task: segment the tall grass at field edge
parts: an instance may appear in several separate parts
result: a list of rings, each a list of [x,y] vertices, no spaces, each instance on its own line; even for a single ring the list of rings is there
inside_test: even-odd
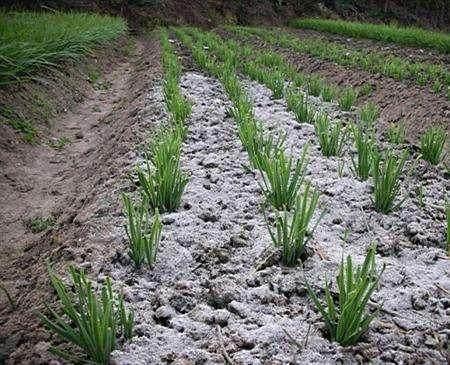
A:
[[[291,26],[298,28],[310,29],[332,33],[339,34],[356,38],[365,38],[388,42],[396,43],[407,46],[421,47],[430,48],[446,54],[450,54],[450,35],[443,33],[431,31],[415,27],[400,27],[395,25],[377,24],[354,22],[338,20],[310,18],[298,19],[291,22]]]
[[[120,18],[96,14],[76,13],[62,13],[14,12],[0,11],[0,86],[19,81],[24,78],[29,78],[38,68],[53,66],[58,62],[65,59],[76,59],[87,53],[94,47],[115,39],[126,32],[127,28],[126,21]]]

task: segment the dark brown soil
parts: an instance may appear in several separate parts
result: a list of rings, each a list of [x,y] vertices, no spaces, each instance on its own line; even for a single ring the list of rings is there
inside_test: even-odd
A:
[[[38,364],[49,361],[47,350],[49,346],[50,337],[37,320],[35,312],[55,300],[49,286],[46,271],[46,260],[50,261],[57,271],[61,271],[70,263],[74,262],[81,266],[91,255],[108,260],[115,252],[108,241],[99,239],[93,240],[93,233],[108,228],[107,216],[121,214],[120,197],[117,186],[125,179],[134,162],[136,146],[144,141],[144,137],[152,127],[140,112],[145,104],[146,91],[161,73],[159,41],[147,40],[137,42],[136,54],[118,57],[117,53],[103,53],[105,61],[102,66],[102,80],[107,87],[95,88],[83,82],[76,85],[86,100],[77,104],[67,113],[60,114],[49,122],[48,135],[55,138],[66,137],[71,141],[59,151],[45,144],[31,145],[18,142],[13,132],[7,129],[0,135],[0,187],[2,206],[0,217],[2,224],[0,270],[3,285],[14,301],[14,309],[2,291],[0,295],[0,364],[5,360],[7,364],[21,363]],[[56,223],[53,228],[41,233],[32,233],[26,223],[33,217],[45,217],[50,215],[56,218]],[[63,85],[57,90],[61,94],[67,93],[67,89]]]
[[[387,43],[375,40],[365,39],[353,38],[331,33],[321,32],[313,30],[303,29],[293,29],[289,31],[301,38],[304,37],[311,37],[323,39],[329,41],[338,43],[352,50],[358,49],[356,50],[374,51],[388,56],[392,55],[406,59],[412,62],[423,62],[439,64],[443,66],[449,67],[450,63],[450,55],[446,55],[430,49],[422,48],[407,47],[391,43]]]
[[[450,104],[444,95],[436,95],[426,87],[422,87],[406,82],[400,81],[377,74],[372,74],[362,70],[348,68],[307,55],[298,53],[281,47],[269,45],[258,37],[252,37],[246,40],[240,39],[245,42],[249,42],[258,49],[269,49],[280,54],[300,71],[307,74],[316,73],[324,77],[329,81],[340,86],[360,87],[367,82],[373,86],[373,91],[369,96],[359,97],[358,102],[360,106],[369,101],[374,102],[380,109],[380,116],[378,120],[378,129],[382,134],[392,122],[404,122],[407,129],[407,138],[410,143],[416,143],[421,134],[431,125],[441,125],[450,130]],[[221,31],[221,35],[227,34],[226,37],[234,37],[229,33]]]

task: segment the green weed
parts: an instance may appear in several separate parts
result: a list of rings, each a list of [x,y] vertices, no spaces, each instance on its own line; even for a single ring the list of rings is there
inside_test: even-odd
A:
[[[402,144],[405,142],[406,134],[406,128],[404,123],[400,122],[395,124],[391,124],[388,128],[387,133],[387,138],[390,143],[397,144]]]
[[[25,77],[29,77],[38,68],[54,66],[58,61],[65,59],[77,59],[88,52],[94,47],[108,42],[118,37],[126,31],[126,24],[124,19],[95,14],[52,12],[1,12],[0,17],[0,22],[3,26],[0,35],[0,57],[3,61],[0,65],[0,85],[19,81]]]
[[[39,233],[47,230],[51,228],[55,225],[55,219],[52,215],[47,217],[36,217],[29,220],[27,224],[32,233]]]

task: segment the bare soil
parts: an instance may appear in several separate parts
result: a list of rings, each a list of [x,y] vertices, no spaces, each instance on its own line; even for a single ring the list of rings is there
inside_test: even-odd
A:
[[[115,252],[108,237],[102,233],[110,223],[110,216],[121,214],[118,187],[125,180],[133,164],[137,146],[145,140],[145,136],[153,127],[152,111],[146,108],[146,93],[151,84],[161,75],[159,40],[143,40],[137,42],[135,54],[118,56],[118,52],[110,51],[103,54],[101,83],[105,87],[95,88],[87,83],[81,83],[74,85],[85,97],[83,101],[51,121],[44,135],[54,139],[65,137],[71,141],[59,151],[45,144],[33,145],[19,143],[11,131],[1,134],[0,162],[1,166],[0,187],[2,206],[0,217],[2,222],[0,272],[2,283],[13,299],[16,308],[11,306],[3,292],[0,297],[0,358],[8,364],[19,363],[39,364],[50,360],[48,350],[50,337],[37,320],[35,312],[43,309],[43,303],[50,304],[54,299],[48,284],[46,265],[46,259],[59,271],[63,272],[68,263],[75,263],[89,270],[90,266],[83,263],[92,256],[106,260]],[[54,227],[41,233],[31,233],[27,223],[31,218],[53,216],[56,221]],[[57,92],[64,94],[68,90],[61,84]],[[75,84],[79,77],[72,80]]]
[[[365,71],[345,67],[307,55],[295,52],[282,47],[269,45],[258,37],[251,37],[247,39],[236,37],[228,32],[220,31],[221,36],[231,37],[250,44],[260,50],[269,49],[278,53],[300,71],[306,74],[317,73],[338,86],[350,86],[358,88],[367,83],[371,85],[373,90],[369,96],[363,96],[358,99],[358,105],[360,106],[369,101],[374,103],[380,108],[380,115],[377,121],[377,129],[382,136],[390,124],[394,122],[404,122],[407,129],[407,141],[413,144],[417,144],[419,138],[426,129],[433,125],[441,125],[450,132],[450,103],[444,95],[432,93],[427,87],[423,87],[404,81],[400,81],[377,74],[373,74]]]

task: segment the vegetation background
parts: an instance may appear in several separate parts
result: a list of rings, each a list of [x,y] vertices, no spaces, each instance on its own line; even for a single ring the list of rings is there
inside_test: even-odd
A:
[[[442,30],[450,30],[450,0],[325,0],[321,1],[305,0],[38,0],[4,0],[3,4],[8,7],[34,9],[42,8],[92,10],[125,16],[133,26],[143,25],[156,25],[191,24],[209,27],[222,23],[255,24],[282,24],[295,17],[306,15],[319,15],[323,17],[337,18],[342,17],[348,19],[381,22],[393,22],[406,25],[416,25],[429,28],[438,28]]]

